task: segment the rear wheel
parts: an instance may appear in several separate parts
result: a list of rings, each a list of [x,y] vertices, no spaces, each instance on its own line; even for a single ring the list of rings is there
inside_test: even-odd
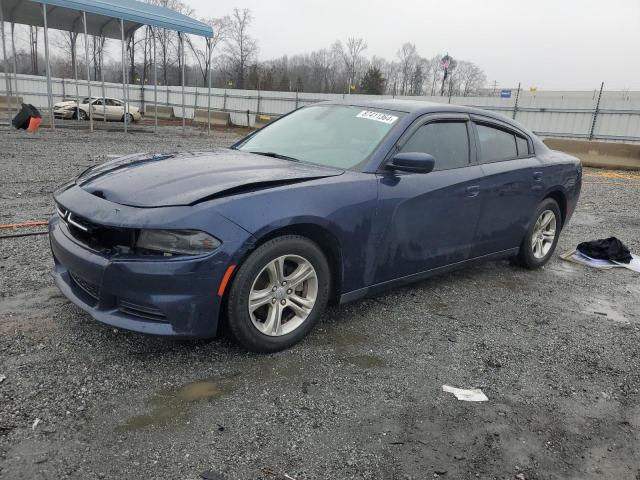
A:
[[[321,250],[311,241],[301,236],[287,235],[268,241],[251,254],[239,269],[229,293],[227,310],[229,331],[238,342],[251,351],[260,352],[274,352],[290,347],[302,339],[313,327],[326,307],[330,285],[330,273],[327,261]]]
[[[527,232],[520,247],[517,259],[519,264],[530,269],[536,269],[545,265],[550,259],[556,247],[562,225],[560,210],[556,201],[547,197],[538,207],[535,214],[534,219]]]

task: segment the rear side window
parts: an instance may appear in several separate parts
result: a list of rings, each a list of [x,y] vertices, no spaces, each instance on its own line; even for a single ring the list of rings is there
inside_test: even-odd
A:
[[[516,143],[516,136],[512,133],[499,129],[480,124],[476,124],[480,146],[480,156],[481,162],[486,163],[516,158],[518,154]]]
[[[518,155],[519,157],[523,157],[529,155],[529,149],[527,140],[523,137],[516,135],[516,140]]]
[[[421,126],[404,145],[400,151],[403,152],[421,152],[429,154],[433,156],[435,160],[435,165],[434,170],[444,170],[463,167],[469,165],[469,142],[466,124],[465,122],[435,122]]]

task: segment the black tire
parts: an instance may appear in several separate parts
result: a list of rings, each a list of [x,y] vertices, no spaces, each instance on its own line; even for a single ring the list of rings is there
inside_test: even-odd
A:
[[[85,111],[80,109],[79,109],[78,113],[79,117],[79,119],[85,121],[89,119],[89,117]]]
[[[123,115],[121,120],[124,124],[125,120],[125,117],[127,120],[127,124],[130,125],[134,123],[134,121],[133,116],[129,113],[127,113]]]
[[[545,198],[538,206],[532,219],[529,227],[520,247],[516,260],[517,264],[528,269],[537,269],[545,265],[551,258],[555,250],[560,234],[562,227],[562,218],[560,209],[556,201],[550,198]],[[548,251],[541,257],[535,255],[533,245],[534,236],[536,232],[536,222],[546,210],[552,212],[555,218],[555,236]]]
[[[317,322],[326,307],[330,291],[331,275],[327,259],[319,247],[307,238],[296,235],[285,235],[268,241],[252,252],[237,271],[229,292],[227,302],[227,317],[226,322],[227,330],[235,340],[250,351],[264,353],[276,352],[290,347],[298,342],[310,332]],[[317,290],[316,299],[310,312],[304,321],[291,332],[278,336],[271,336],[261,332],[254,324],[250,315],[248,305],[250,292],[258,276],[269,263],[284,255],[292,255],[301,257],[311,264],[315,270],[317,281]]]

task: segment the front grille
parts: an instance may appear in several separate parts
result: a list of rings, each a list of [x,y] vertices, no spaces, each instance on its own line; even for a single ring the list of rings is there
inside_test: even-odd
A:
[[[85,280],[70,271],[70,275],[75,284],[87,294],[91,297],[97,301],[99,299],[100,291],[99,286]]]
[[[81,244],[93,250],[106,254],[112,254],[117,252],[128,253],[133,249],[135,242],[136,231],[133,229],[112,227],[99,224],[90,221],[57,204],[57,212],[61,219],[66,225],[71,236]]]
[[[166,316],[158,309],[152,306],[138,304],[127,300],[119,299],[118,302],[118,307],[119,311],[125,314],[159,322],[166,322]]]

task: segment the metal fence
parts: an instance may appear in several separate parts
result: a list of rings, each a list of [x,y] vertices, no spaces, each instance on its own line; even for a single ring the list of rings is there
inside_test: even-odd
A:
[[[608,92],[601,89],[587,92],[534,92],[514,90],[510,99],[493,96],[472,97],[406,96],[394,98],[423,100],[460,105],[472,106],[501,113],[520,122],[540,136],[640,143],[640,92]],[[300,107],[322,101],[341,99],[348,95],[333,94],[225,89],[212,88],[211,109],[229,112],[233,124],[241,126],[253,126],[257,115],[282,115]],[[185,105],[182,104],[182,91],[180,87],[158,86],[158,105],[173,107],[176,117],[193,118],[195,109],[208,109],[207,88],[185,87]],[[42,76],[18,75],[17,80],[12,79],[12,90],[28,102],[45,111],[47,106],[46,80]],[[54,101],[75,98],[77,85],[79,97],[88,96],[87,82],[55,78],[52,85]],[[144,109],[145,105],[153,105],[154,94],[153,86],[129,85],[129,99],[131,104]],[[122,94],[122,84],[105,83],[103,91],[101,82],[91,82],[92,95],[120,98]],[[371,99],[392,98],[392,96],[352,95],[359,99]]]

